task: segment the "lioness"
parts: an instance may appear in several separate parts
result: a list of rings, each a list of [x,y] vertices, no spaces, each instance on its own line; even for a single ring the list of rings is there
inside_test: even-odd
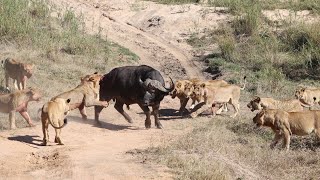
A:
[[[261,98],[257,96],[256,95],[247,105],[247,107],[251,109],[252,112],[256,110],[269,109],[279,109],[284,110],[289,112],[293,112],[302,111],[303,109],[303,108],[299,100],[295,99],[287,100],[279,101],[281,100],[276,100],[272,98]]]
[[[304,87],[306,88],[298,88],[295,92],[295,97],[301,102],[302,106],[311,108],[310,107],[318,103],[319,105],[320,103],[320,88],[308,88]]]
[[[58,145],[63,145],[63,144],[60,138],[61,128],[62,128],[67,124],[67,120],[65,117],[69,111],[70,109],[69,105],[70,103],[70,99],[64,100],[66,99],[61,98],[57,98],[48,102],[42,107],[41,114],[41,118],[43,134],[44,136],[42,145],[46,146],[49,138],[48,132],[48,128],[49,122],[55,130],[56,136],[55,135],[55,140],[54,142],[60,144]]]
[[[182,114],[185,110],[186,112],[186,105],[190,98],[192,99],[192,104],[190,108],[191,109],[193,109],[196,101],[199,102],[200,100],[196,98],[197,97],[193,95],[194,86],[198,85],[196,84],[207,83],[205,82],[210,83],[213,85],[220,86],[229,84],[226,81],[222,80],[217,80],[201,81],[198,79],[193,78],[195,79],[185,80],[180,80],[176,82],[174,90],[170,93],[172,97],[173,98],[178,97],[180,100],[180,107],[179,112]]]
[[[271,128],[275,132],[275,136],[270,146],[273,149],[283,136],[284,142],[283,146],[288,152],[290,144],[290,136],[293,134],[300,136],[308,135],[313,132],[315,132],[319,139],[320,137],[320,111],[315,110],[311,111],[292,112],[288,112],[281,110],[275,110],[267,109],[260,112],[253,118],[253,122],[258,126],[266,126]]]
[[[71,90],[58,95],[52,98],[51,100],[53,100],[57,98],[72,99],[72,101],[69,106],[70,106],[70,110],[74,110],[74,109],[78,108],[83,119],[87,119],[87,116],[85,107],[96,106],[101,106],[105,107],[109,106],[107,101],[99,101],[99,82],[102,76],[102,75],[95,73],[94,74],[88,75],[82,78],[81,79],[81,84],[79,85],[75,88]]]
[[[34,65],[32,64],[28,64],[17,62],[16,60],[9,58],[6,59],[2,61],[2,63],[5,71],[5,75],[6,87],[9,91],[9,78],[11,78],[15,81],[12,82],[15,82],[16,81],[18,89],[21,90],[26,88],[26,83],[27,79],[31,77],[33,73],[33,69]]]
[[[213,84],[209,83],[203,83],[194,87],[194,91],[193,92],[195,96],[199,99],[204,101],[198,110],[192,113],[190,117],[195,117],[199,114],[212,107],[213,115],[217,114],[216,113],[216,106],[217,106],[219,110],[223,105],[224,104],[228,103],[232,105],[235,111],[235,113],[230,117],[235,118],[239,111],[239,105],[240,91],[244,89],[246,84],[246,77],[244,77],[244,83],[242,88],[236,85],[231,85],[229,84],[218,87]]]
[[[9,113],[10,128],[12,129],[16,129],[15,118],[15,112],[19,112],[24,119],[26,120],[29,125],[30,126],[34,126],[30,117],[27,111],[27,107],[29,102],[32,101],[39,101],[41,97],[41,95],[39,91],[35,89],[29,88],[26,89],[7,94],[1,94],[0,97],[0,112],[5,113]]]

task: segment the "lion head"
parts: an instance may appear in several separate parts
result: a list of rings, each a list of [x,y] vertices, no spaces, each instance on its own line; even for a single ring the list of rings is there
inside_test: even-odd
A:
[[[99,84],[99,82],[103,75],[99,74],[97,73],[99,72],[94,72],[96,73],[90,74],[85,76],[80,79],[81,80],[81,84],[85,84],[88,83],[92,84],[95,89]]]
[[[263,108],[261,105],[261,98],[256,96],[256,97],[253,98],[247,105],[248,108],[251,109],[252,112],[256,110],[262,110]]]
[[[265,118],[265,110],[261,110],[260,112],[256,114],[256,115],[253,119],[253,123],[254,123],[259,127],[263,126],[265,122],[264,123],[265,119],[264,116]]]
[[[33,69],[34,65],[32,64],[21,64],[23,73],[26,77],[30,78],[31,77],[33,73]]]

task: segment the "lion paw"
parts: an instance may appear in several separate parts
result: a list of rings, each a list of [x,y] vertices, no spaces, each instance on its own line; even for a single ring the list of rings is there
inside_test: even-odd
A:
[[[196,113],[192,113],[189,115],[193,118],[197,117],[197,114]]]

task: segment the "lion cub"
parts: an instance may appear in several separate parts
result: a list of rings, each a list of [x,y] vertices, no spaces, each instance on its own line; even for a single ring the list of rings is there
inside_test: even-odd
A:
[[[46,146],[49,138],[48,132],[48,128],[49,122],[55,130],[56,136],[55,135],[55,140],[54,142],[60,144],[58,145],[63,145],[63,144],[60,138],[61,128],[62,128],[67,124],[67,120],[65,117],[68,113],[70,109],[69,105],[70,101],[70,99],[64,100],[66,99],[61,98],[57,98],[48,102],[42,107],[41,114],[42,128],[44,137],[43,139],[43,143],[42,145]]]
[[[16,81],[18,89],[21,90],[26,88],[26,83],[27,79],[31,77],[33,73],[33,69],[34,65],[32,64],[28,64],[22,63],[10,58],[8,58],[2,61],[2,63],[5,71],[5,75],[6,87],[9,91],[9,78],[11,78],[15,81],[14,82]]]

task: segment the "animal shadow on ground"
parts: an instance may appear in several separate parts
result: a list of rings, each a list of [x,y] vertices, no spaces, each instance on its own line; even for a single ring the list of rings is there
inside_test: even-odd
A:
[[[99,125],[94,119],[90,119],[84,120],[80,117],[74,116],[68,116],[68,121],[76,122],[77,123],[88,124],[93,126],[94,127],[107,129],[113,131],[128,130],[141,130],[141,128],[137,127],[130,126],[125,125],[121,125],[113,124],[106,122],[100,120],[99,123],[100,121]]]
[[[42,140],[37,139],[41,136],[34,135],[36,136],[24,135],[22,136],[18,136],[8,137],[8,140],[10,140],[22,142],[38,146],[42,146],[41,143],[42,145]],[[35,142],[39,142],[40,143],[35,143]]]
[[[184,113],[182,117],[181,115],[177,110],[168,108],[169,109],[159,109],[159,120],[169,120],[182,119],[186,118],[189,113]],[[137,114],[143,115],[146,113],[142,112],[138,112]]]

